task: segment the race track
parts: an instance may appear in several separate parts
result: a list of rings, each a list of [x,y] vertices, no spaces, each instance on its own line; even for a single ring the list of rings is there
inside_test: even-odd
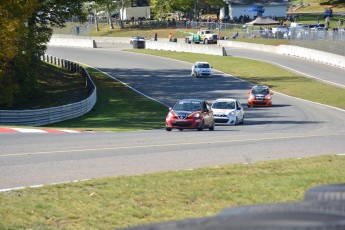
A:
[[[161,171],[187,169],[236,163],[248,163],[264,160],[307,157],[325,154],[345,154],[345,111],[296,99],[275,92],[273,99],[274,106],[270,108],[245,108],[245,124],[241,126],[224,127],[219,125],[214,132],[207,131],[199,132],[190,130],[166,132],[163,128],[159,130],[118,133],[114,132],[42,134],[0,133],[0,190],[19,187],[63,182],[108,176],[131,175]],[[93,66],[170,107],[179,98],[203,98],[210,101],[220,97],[236,97],[245,105],[250,84],[234,77],[217,72],[214,79],[197,79],[190,76],[191,63],[187,63],[173,60],[121,51],[116,49],[89,49],[49,47],[48,54]],[[308,61],[302,66],[296,66],[296,62],[288,57],[271,56],[275,61],[282,60],[280,64],[313,77],[330,77],[325,80],[341,85],[345,85],[344,81],[338,73],[339,69]],[[233,49],[229,51],[231,55],[259,59],[259,53]],[[328,76],[321,73],[325,71],[329,72]]]

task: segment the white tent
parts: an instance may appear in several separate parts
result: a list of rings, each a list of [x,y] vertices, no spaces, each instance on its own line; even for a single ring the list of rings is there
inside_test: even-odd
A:
[[[256,19],[250,22],[246,23],[246,25],[269,25],[280,24],[280,22],[274,20],[268,17],[257,17]]]

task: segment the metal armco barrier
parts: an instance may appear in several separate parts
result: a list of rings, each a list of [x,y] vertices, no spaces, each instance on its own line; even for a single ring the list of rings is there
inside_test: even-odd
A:
[[[91,93],[89,97],[82,101],[70,104],[45,109],[25,110],[0,110],[0,125],[9,125],[32,126],[38,126],[50,124],[74,118],[81,116],[88,112],[93,108],[96,103],[97,99],[97,90],[95,85],[88,73],[84,68],[76,63],[70,61],[47,55],[47,56],[42,57],[43,60],[70,70],[74,72],[80,73],[85,79],[85,84],[89,89]]]

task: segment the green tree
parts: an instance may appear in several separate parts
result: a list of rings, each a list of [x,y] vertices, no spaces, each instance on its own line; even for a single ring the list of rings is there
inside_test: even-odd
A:
[[[88,3],[87,4],[86,2],[87,6],[94,16],[95,20],[96,28],[97,31],[99,31],[98,21],[98,17],[95,15],[98,15],[98,12],[103,11],[105,11],[107,14],[108,21],[110,28],[110,29],[114,29],[114,27],[111,15],[113,11],[114,11],[119,8],[122,4],[122,1],[118,0],[117,1],[111,0],[96,0]]]
[[[18,66],[16,60],[25,55],[24,50],[22,47],[23,42],[27,42],[25,38],[28,31],[27,23],[33,12],[37,11],[38,5],[38,0],[26,1],[21,1],[10,0],[1,2],[0,7],[0,45],[1,49],[0,56],[0,106],[5,108],[12,105],[14,102],[14,95],[20,93],[21,86],[20,83],[20,78],[16,72],[16,66]]]
[[[156,14],[156,18],[161,18],[159,17],[165,16],[166,13],[177,12],[175,11],[180,11],[186,14],[193,14],[193,11],[196,17],[201,8],[201,6],[207,5],[212,6],[218,6],[220,7],[225,6],[225,2],[222,0],[172,0],[168,1],[164,0],[150,0],[150,4],[153,12]]]
[[[345,4],[344,0],[319,0],[319,4],[322,5],[331,5],[336,6],[341,5],[345,5]]]
[[[124,28],[124,24],[123,23],[124,19],[123,17],[125,8],[131,6],[132,3],[131,0],[118,0],[116,1],[120,4],[119,5],[121,11],[121,15],[122,15],[120,19],[121,25],[122,30]]]
[[[155,17],[156,19],[164,17],[166,14],[174,11],[173,7],[177,0],[165,1],[167,0],[150,0],[150,3],[152,11],[155,15]],[[183,0],[180,2],[183,2],[183,5],[186,5],[185,2],[189,2],[191,0]]]
[[[70,19],[74,16],[79,16],[80,20],[85,20],[85,15],[82,10],[84,0],[8,0],[0,2],[0,11],[1,15],[0,24],[0,33],[1,47],[5,47],[6,52],[0,55],[0,89],[0,108],[10,107],[16,103],[24,103],[37,93],[37,70],[40,65],[40,58],[45,52],[47,43],[50,39],[53,27],[63,27],[68,19]]]

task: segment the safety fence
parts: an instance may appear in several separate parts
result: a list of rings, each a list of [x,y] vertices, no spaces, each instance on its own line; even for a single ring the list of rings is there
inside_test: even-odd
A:
[[[86,99],[79,102],[64,105],[60,106],[42,109],[26,110],[0,110],[0,124],[3,125],[35,126],[40,126],[54,123],[78,117],[83,115],[91,110],[94,106],[97,100],[97,89],[94,83],[88,73],[83,67],[78,64],[71,61],[47,55],[42,57],[42,60],[60,66],[73,72],[77,72],[81,74],[85,79],[85,83],[90,93],[90,94]]]
[[[237,36],[235,32],[229,36],[224,38],[226,40],[235,40],[241,38],[251,39],[254,44],[255,40],[259,38],[264,39],[285,39],[288,45],[297,46],[331,53],[340,55],[345,56],[345,29],[335,30],[318,30],[309,28],[297,29],[291,29],[284,32],[280,31],[275,32],[266,28],[262,29],[263,30],[257,29],[248,28],[239,30]]]
[[[255,39],[261,38],[266,39],[286,39],[287,43],[290,45],[298,46],[333,53],[340,55],[345,55],[345,32],[344,27],[340,28],[329,28],[329,30],[320,30],[313,28],[304,27],[294,31],[290,28],[285,28],[289,30],[287,33],[276,33],[269,31],[277,28],[277,25],[246,25],[242,23],[226,22],[228,23],[221,23],[214,21],[183,21],[163,20],[159,21],[151,20],[128,20],[123,23],[125,29],[153,30],[158,29],[167,29],[186,30],[186,32],[194,32],[201,29],[208,29],[218,34],[220,39],[247,38],[253,39],[252,43],[256,43]],[[54,30],[54,34],[66,34],[83,37],[87,36],[91,38],[90,31],[95,25],[89,22],[85,24],[75,23],[64,29],[64,31],[60,30]],[[120,20],[113,20],[115,26],[120,26]],[[109,22],[100,20],[99,23],[107,24]],[[66,28],[73,28],[67,31]],[[77,30],[74,28],[81,28]],[[234,37],[235,33],[238,35]]]

